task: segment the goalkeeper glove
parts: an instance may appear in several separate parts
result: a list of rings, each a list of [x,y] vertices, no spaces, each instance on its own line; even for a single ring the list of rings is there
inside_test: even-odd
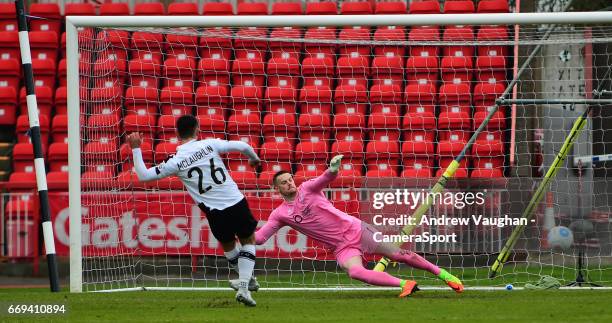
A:
[[[335,155],[330,162],[329,171],[333,173],[337,173],[340,167],[342,158],[343,158],[343,155]]]

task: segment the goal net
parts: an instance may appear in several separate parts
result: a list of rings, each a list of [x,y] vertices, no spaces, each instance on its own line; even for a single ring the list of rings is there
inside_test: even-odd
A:
[[[574,280],[579,257],[589,280],[606,285],[612,281],[610,221],[612,190],[607,179],[610,163],[595,161],[612,151],[608,133],[612,123],[610,71],[612,29],[584,13],[582,23],[553,25],[550,20],[509,21],[510,15],[498,15],[498,20],[477,19],[486,15],[434,16],[429,20],[392,16],[375,26],[357,26],[376,17],[349,20],[318,16],[285,20],[290,28],[275,20],[251,20],[247,17],[230,17],[218,28],[206,17],[186,18],[184,27],[163,27],[168,20],[148,20],[144,17],[89,17],[90,21],[68,18],[69,27],[78,26],[78,43],[68,35],[68,80],[69,103],[71,162],[70,217],[78,226],[71,228],[72,290],[95,291],[150,287],[171,288],[227,288],[227,280],[235,278],[205,218],[176,177],[145,183],[138,182],[125,136],[135,130],[144,135],[143,156],[148,168],[164,161],[180,144],[175,131],[175,120],[186,113],[198,116],[201,137],[243,141],[250,144],[264,162],[260,170],[250,168],[244,155],[225,155],[225,166],[246,196],[251,209],[261,226],[282,200],[270,187],[272,175],[279,170],[292,170],[298,184],[323,173],[334,154],[345,155],[339,176],[324,192],[337,208],[376,226],[388,242],[406,238],[399,233],[426,195],[465,146],[469,146],[445,189],[402,244],[461,278],[467,287],[503,286],[508,283],[522,284],[548,274],[568,284]],[[333,251],[287,226],[258,248],[255,275],[263,288],[359,288],[368,286],[350,279],[336,262]],[[587,121],[529,220],[523,223],[521,216],[571,131],[574,121],[589,109]],[[499,276],[489,280],[489,268],[517,225],[527,224]],[[396,276],[416,279],[423,286],[442,286],[432,274],[405,266],[390,264],[386,270]],[[371,269],[379,256],[365,255]]]

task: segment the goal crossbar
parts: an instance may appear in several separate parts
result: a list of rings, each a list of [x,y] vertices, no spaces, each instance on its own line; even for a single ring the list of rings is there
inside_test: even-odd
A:
[[[539,24],[588,24],[609,23],[612,19],[612,12],[567,12],[565,13],[518,13],[508,14],[502,13],[480,14],[439,14],[425,15],[421,14],[411,15],[373,15],[364,17],[363,15],[343,15],[323,16],[317,15],[303,16],[182,16],[178,19],[172,16],[70,16],[66,17],[66,23],[78,27],[251,27],[263,26],[272,27],[295,26],[307,27],[312,26],[342,26],[346,25],[377,26],[393,25],[398,26],[427,25],[466,25]]]

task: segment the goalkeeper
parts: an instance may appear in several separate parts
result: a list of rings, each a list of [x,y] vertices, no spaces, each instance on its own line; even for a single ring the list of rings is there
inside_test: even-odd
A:
[[[249,158],[249,164],[254,167],[260,164],[260,160],[252,147],[242,141],[228,141],[216,139],[197,140],[200,125],[193,115],[185,115],[178,118],[175,126],[181,141],[176,154],[157,166],[146,169],[140,148],[142,141],[140,133],[130,133],[126,139],[132,149],[135,171],[140,181],[156,180],[173,175],[177,175],[195,202],[206,215],[213,235],[220,242],[231,267],[238,271],[239,279],[237,286],[236,300],[248,306],[257,305],[248,290],[257,290],[259,286],[253,275],[256,256],[254,241],[254,233],[257,223],[250,210],[246,199],[230,176],[219,154],[231,152],[240,152]],[[236,246],[236,236],[241,241],[241,249]]]
[[[406,297],[418,289],[415,281],[399,279],[384,272],[379,272],[363,268],[362,257],[364,253],[381,255],[416,268],[428,271],[435,275],[458,293],[463,292],[463,285],[459,279],[413,252],[401,249],[390,243],[376,242],[373,237],[377,230],[370,225],[335,208],[322,192],[325,187],[336,178],[343,155],[338,155],[331,160],[329,168],[323,175],[305,182],[299,188],[295,185],[292,174],[286,171],[279,171],[273,178],[273,185],[275,189],[283,198],[284,202],[271,213],[267,222],[263,227],[256,231],[256,244],[262,244],[283,226],[287,225],[300,232],[322,243],[333,250],[339,265],[348,272],[350,277],[372,285],[385,286],[396,286],[402,289],[398,297]]]

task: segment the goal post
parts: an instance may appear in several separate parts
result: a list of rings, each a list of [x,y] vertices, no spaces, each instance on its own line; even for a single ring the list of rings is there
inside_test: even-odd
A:
[[[144,133],[143,157],[148,168],[164,160],[178,145],[173,122],[179,114],[195,114],[201,122],[200,137],[246,141],[254,147],[264,163],[262,171],[253,172],[239,155],[229,154],[225,166],[245,194],[260,224],[281,201],[269,188],[271,174],[280,169],[291,169],[299,183],[322,173],[333,154],[345,154],[345,163],[337,180],[324,192],[338,208],[376,226],[384,234],[398,239],[400,226],[378,225],[376,216],[410,215],[420,206],[389,202],[377,209],[377,194],[404,192],[426,194],[440,178],[453,201],[467,193],[482,194],[483,204],[466,207],[441,202],[423,211],[425,218],[447,219],[414,226],[414,235],[447,237],[449,241],[427,242],[410,241],[402,244],[461,277],[468,288],[496,288],[507,283],[523,283],[545,274],[570,282],[578,248],[586,257],[592,278],[605,285],[612,282],[611,231],[603,216],[612,214],[612,206],[606,202],[612,194],[612,187],[606,186],[607,165],[577,173],[571,161],[574,157],[609,154],[609,144],[593,133],[605,130],[612,116],[601,112],[612,100],[587,93],[599,86],[603,94],[611,86],[603,57],[612,54],[612,12],[571,12],[557,13],[331,16],[106,16],[66,16],[66,77],[68,121],[69,219],[69,244],[57,250],[70,250],[70,292],[120,290],[225,288],[232,275],[206,220],[176,178],[140,184],[131,170],[131,155],[123,139],[132,130]],[[366,286],[348,278],[335,261],[333,252],[295,230],[284,228],[258,249],[256,275],[264,288],[281,289],[360,290]],[[558,175],[549,181],[556,225],[573,229],[573,244],[564,250],[548,245],[548,229],[544,227],[544,205],[539,206],[500,276],[489,280],[487,271],[506,242],[544,174],[536,169],[549,167],[576,119],[589,105],[598,112],[596,127],[590,119]],[[389,273],[402,277],[414,277],[424,285],[439,286],[432,274],[402,266],[388,266]],[[516,82],[512,78],[512,62],[525,63],[535,45],[543,47]],[[548,25],[560,25],[549,37],[543,37]],[[453,165],[454,178],[442,177],[447,166]],[[475,132],[474,146],[460,153]],[[366,256],[371,268],[379,257]],[[467,154],[464,161],[452,163],[459,154]],[[509,88],[516,83],[516,94]]]

